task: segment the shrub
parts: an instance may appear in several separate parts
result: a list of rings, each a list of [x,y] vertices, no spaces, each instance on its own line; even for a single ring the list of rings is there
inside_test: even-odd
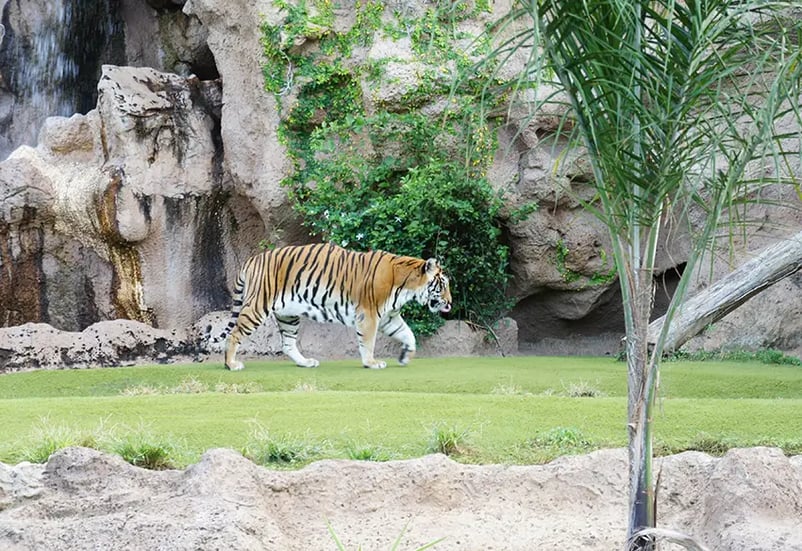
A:
[[[349,31],[335,32],[329,6],[324,3],[311,10],[304,2],[296,6],[279,3],[288,15],[282,27],[263,27],[266,87],[280,96],[292,86],[298,91],[282,117],[279,133],[297,169],[284,183],[311,234],[355,250],[379,249],[402,255],[440,258],[453,280],[454,309],[452,315],[489,326],[512,306],[506,295],[509,253],[501,237],[502,199],[484,177],[496,148],[495,134],[484,114],[473,108],[494,71],[484,68],[452,89],[451,76],[445,67],[465,67],[473,64],[471,56],[456,46],[458,40],[468,38],[458,24],[471,12],[490,9],[485,1],[458,9],[435,7],[407,20],[397,11],[395,23],[381,20],[384,4],[368,2],[358,7],[356,22]],[[409,35],[415,55],[432,70],[423,70],[417,87],[404,96],[405,112],[391,111],[375,101],[371,116],[365,114],[362,82],[380,81],[384,67],[378,62],[357,68],[349,59],[354,45],[369,46],[376,31],[394,37]],[[443,322],[414,303],[406,307],[404,314],[415,334],[432,334]],[[448,97],[442,115],[421,114],[414,108]],[[290,46],[301,36],[315,43],[301,51]],[[532,210],[529,206],[504,216],[516,221]]]
[[[425,166],[412,170],[402,181],[396,193],[349,201],[346,195],[375,195],[368,190],[355,188],[339,193],[339,202],[320,186],[299,209],[311,222],[314,233],[321,233],[333,242],[361,250],[376,249],[425,258],[439,257],[451,275],[455,315],[462,318],[492,322],[509,307],[505,294],[507,278],[506,270],[508,255],[507,248],[498,241],[500,231],[494,218],[499,208],[486,182],[472,183],[454,176],[454,168],[436,160]],[[419,304],[408,305],[406,313],[419,333],[430,333],[437,328],[436,318],[427,315]],[[358,210],[353,210],[353,202],[361,204]]]

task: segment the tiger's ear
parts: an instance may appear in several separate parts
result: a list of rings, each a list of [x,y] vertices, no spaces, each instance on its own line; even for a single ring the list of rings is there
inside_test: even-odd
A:
[[[438,260],[434,258],[429,258],[424,265],[423,272],[430,275],[436,272],[436,271],[440,266]]]

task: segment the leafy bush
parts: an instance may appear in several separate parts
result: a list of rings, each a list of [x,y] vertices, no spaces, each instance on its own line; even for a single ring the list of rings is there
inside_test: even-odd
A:
[[[266,87],[280,95],[292,87],[298,91],[283,113],[279,133],[297,170],[284,183],[311,234],[355,250],[377,249],[424,258],[439,257],[453,279],[454,316],[483,324],[493,323],[513,305],[506,297],[508,250],[501,238],[501,198],[484,177],[496,148],[496,137],[485,116],[473,107],[492,72],[480,72],[453,89],[447,67],[472,64],[470,56],[455,46],[454,40],[468,38],[458,25],[473,10],[488,10],[486,2],[462,5],[458,10],[435,8],[409,21],[396,12],[397,22],[382,23],[383,4],[369,2],[358,8],[356,24],[347,32],[336,33],[328,5],[315,3],[315,11],[302,2],[297,6],[281,3],[288,16],[283,27],[263,27]],[[392,37],[409,36],[415,55],[430,68],[422,70],[418,86],[404,94],[405,112],[390,111],[375,101],[372,115],[365,114],[362,82],[380,82],[384,65],[380,61],[359,67],[348,60],[354,45],[368,46],[376,31]],[[417,335],[433,333],[443,322],[416,305],[408,305],[403,315]],[[422,114],[414,108],[448,97],[440,115]],[[300,50],[291,46],[300,37],[313,39],[317,46]],[[514,217],[528,212],[524,211],[505,214]]]
[[[322,128],[315,134],[321,146],[316,151],[328,151],[328,156],[307,163],[299,175],[304,181],[295,184],[296,207],[311,232],[342,246],[358,250],[378,249],[422,258],[439,257],[451,276],[456,317],[491,324],[511,306],[506,296],[508,249],[501,241],[500,212],[503,205],[500,197],[483,177],[479,176],[444,145],[440,149],[435,145],[443,128],[424,120],[422,114],[394,118],[395,125],[385,126],[386,118],[349,119],[349,129],[360,128],[373,138],[375,152],[383,142],[394,141],[394,145],[385,150],[396,150],[396,154],[376,154],[373,158],[353,155],[354,141],[362,138],[355,134],[343,134],[334,126]],[[417,305],[408,305],[405,314],[416,333],[429,334],[442,323]],[[460,125],[455,125],[450,130],[456,134]],[[336,142],[338,147],[321,145]]]

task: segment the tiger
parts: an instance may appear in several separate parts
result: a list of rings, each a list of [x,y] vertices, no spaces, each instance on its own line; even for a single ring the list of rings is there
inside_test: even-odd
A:
[[[225,349],[225,367],[230,370],[241,370],[245,365],[235,357],[244,337],[249,336],[273,313],[282,339],[282,351],[299,367],[318,367],[319,360],[305,357],[296,346],[301,315],[319,322],[330,322],[355,327],[362,364],[365,368],[382,369],[388,364],[374,358],[374,348],[378,330],[401,344],[400,365],[407,365],[416,352],[416,338],[400,314],[401,308],[412,299],[425,306],[433,313],[447,313],[453,308],[449,279],[436,258],[423,259],[398,255],[379,250],[356,252],[328,243],[286,246],[264,251],[251,257],[244,263],[234,286],[232,316],[221,338],[228,337]]]

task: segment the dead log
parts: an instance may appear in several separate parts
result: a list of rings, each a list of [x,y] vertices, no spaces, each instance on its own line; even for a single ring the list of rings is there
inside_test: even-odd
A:
[[[664,348],[664,353],[672,353],[710,324],[722,318],[752,297],[784,278],[795,273],[802,268],[802,232],[793,236],[767,248],[757,256],[715,282],[705,289],[690,297],[680,306],[671,322]],[[648,336],[651,344],[655,343],[665,322],[665,315],[650,323]]]

